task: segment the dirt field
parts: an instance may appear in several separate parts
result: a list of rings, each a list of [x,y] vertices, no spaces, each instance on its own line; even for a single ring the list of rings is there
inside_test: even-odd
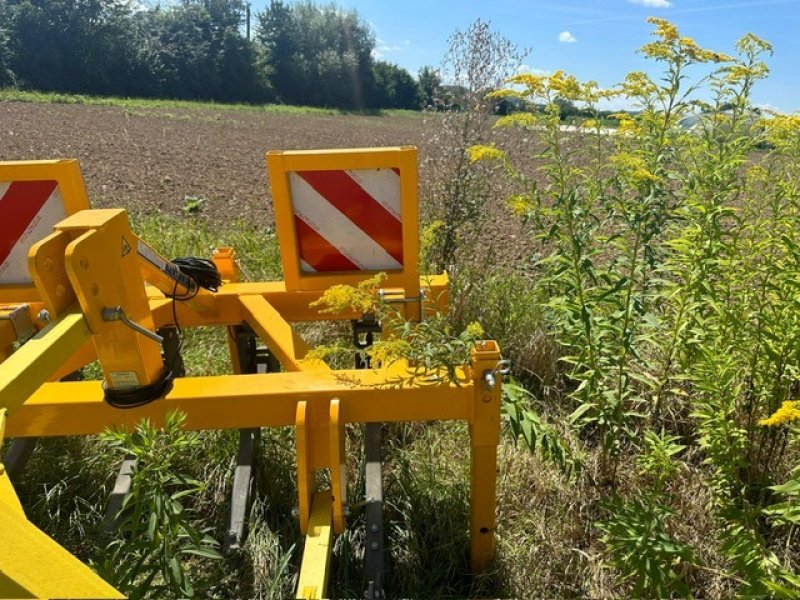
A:
[[[245,110],[130,110],[114,107],[0,102],[0,160],[75,158],[80,160],[91,202],[94,207],[118,206],[137,211],[180,214],[187,197],[205,198],[204,212],[211,220],[223,222],[240,216],[258,224],[272,225],[272,212],[264,156],[267,151],[276,150],[421,144],[423,119],[412,116],[334,116],[260,112]]]

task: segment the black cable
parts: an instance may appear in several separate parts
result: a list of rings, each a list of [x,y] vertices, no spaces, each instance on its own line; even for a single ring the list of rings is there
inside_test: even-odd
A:
[[[108,388],[104,383],[104,393],[105,401],[113,407],[126,409],[141,406],[155,400],[168,392],[171,387],[174,378],[171,370],[165,369],[161,377],[151,384],[137,387],[118,390]]]
[[[211,260],[192,257],[180,257],[175,259],[171,262],[178,267],[182,273],[196,282],[198,286],[209,290],[215,292],[221,287],[222,283],[221,276],[215,264]],[[178,298],[177,299],[182,300],[185,298]]]
[[[172,310],[174,323],[178,337],[177,347],[172,357],[168,359],[170,363],[170,368],[165,368],[161,377],[151,384],[144,386],[119,390],[111,389],[104,385],[104,396],[107,403],[116,408],[132,408],[144,405],[165,395],[171,388],[174,377],[174,373],[183,343],[183,333],[178,321],[176,306],[176,301],[186,301],[195,297],[201,287],[216,292],[222,284],[221,276],[213,261],[194,257],[180,257],[172,261],[180,270],[182,274],[193,280],[196,284],[194,293],[188,296],[177,296],[178,280],[176,279],[172,294],[166,296],[172,299]]]

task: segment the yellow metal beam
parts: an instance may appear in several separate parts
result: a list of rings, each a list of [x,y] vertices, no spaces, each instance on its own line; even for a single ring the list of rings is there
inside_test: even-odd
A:
[[[144,406],[122,410],[113,408],[105,402],[101,382],[95,381],[44,383],[8,421],[8,436],[17,437],[96,434],[111,426],[131,426],[143,418],[149,418],[156,426],[162,426],[167,411],[179,410],[187,414],[186,428],[193,430],[295,425],[296,402],[303,400],[318,405],[322,428],[327,428],[328,404],[332,398],[340,399],[341,422],[425,421],[430,420],[470,420],[473,395],[471,382],[466,380],[458,386],[452,383],[425,384],[405,379],[388,380],[383,371],[361,370],[343,370],[214,376],[176,379],[170,392],[162,399]],[[0,368],[0,373],[6,373],[5,362]]]
[[[97,598],[116,599],[125,597],[93,572],[93,571],[28,521],[19,510],[5,502],[0,501],[0,583],[0,598]],[[0,479],[8,477],[0,474]]]
[[[321,297],[322,291],[287,291],[284,281],[250,282],[227,283],[216,293],[202,293],[192,300],[191,305],[185,302],[176,302],[174,308],[181,326],[199,326],[232,325],[240,324],[245,318],[240,300],[240,296],[262,296],[286,321],[293,322],[331,320],[349,320],[361,318],[361,314],[354,312],[345,312],[333,315],[323,313],[309,305]],[[443,312],[447,309],[448,295],[448,278],[446,274],[420,276],[420,285],[425,291],[426,296],[425,305],[429,313],[435,309]],[[154,320],[157,327],[173,324],[173,301],[166,298],[155,286],[148,286],[147,291]]]
[[[279,361],[286,371],[295,371],[315,369],[327,370],[328,366],[321,360],[303,360],[309,349],[305,343],[292,327],[281,315],[263,296],[255,295],[246,295],[239,298],[246,321],[266,344]]]
[[[74,310],[51,323],[4,361],[0,366],[0,406],[8,409],[9,417],[15,413],[31,395],[80,349],[91,336],[86,321],[81,313]]]
[[[341,408],[339,399],[334,399],[330,401],[329,412],[329,446],[328,461],[330,470],[331,486],[331,507],[335,534],[344,533],[345,525],[344,504],[346,499],[347,480],[346,475],[345,439],[344,423],[340,419]]]
[[[297,598],[309,600],[318,600],[326,597],[329,572],[332,543],[331,503],[330,492],[327,490],[314,494],[313,503],[309,525],[305,540],[305,544],[297,588]]]
[[[307,402],[299,401],[296,408],[295,427],[296,461],[298,496],[298,517],[301,532],[304,536],[307,532],[311,511],[312,498],[315,491],[315,481],[312,463],[312,451],[310,429],[311,429],[308,411]]]
[[[493,559],[495,544],[496,506],[496,481],[497,447],[499,443],[500,425],[500,394],[502,375],[497,372],[493,385],[486,381],[486,374],[495,370],[501,357],[498,345],[493,341],[483,341],[477,343],[472,353],[473,392],[474,391],[472,413],[469,426],[471,458],[470,493],[470,563],[472,572],[477,573],[486,569]]]

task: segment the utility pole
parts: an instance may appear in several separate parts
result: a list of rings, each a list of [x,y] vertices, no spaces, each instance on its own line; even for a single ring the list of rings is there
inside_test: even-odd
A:
[[[251,3],[247,1],[246,6],[246,38],[249,42],[251,38]]]

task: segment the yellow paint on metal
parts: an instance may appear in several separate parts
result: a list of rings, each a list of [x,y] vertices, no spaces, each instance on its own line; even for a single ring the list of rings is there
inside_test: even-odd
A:
[[[89,568],[28,521],[20,512],[4,502],[0,502],[0,598],[89,598],[120,599],[125,597],[99,577]]]
[[[9,417],[13,417],[27,399],[33,395],[42,383],[46,382],[90,337],[86,321],[81,313],[74,306],[73,311],[52,322],[29,341],[23,345],[2,363],[0,370],[0,407],[7,408]]]
[[[289,371],[330,369],[322,360],[302,360],[308,351],[308,347],[292,327],[268,301],[261,296],[251,295],[244,295],[239,297],[245,319],[277,358],[285,370]]]
[[[65,267],[65,254],[67,246],[71,240],[70,235],[63,231],[57,231],[36,243],[30,248],[28,256],[28,265],[30,273],[38,294],[52,318],[57,317],[78,300],[69,280]]]
[[[416,148],[407,146],[403,147],[306,151],[271,151],[266,156],[274,205],[276,223],[287,290],[324,290],[335,284],[354,284],[370,276],[368,272],[330,274],[326,275],[301,273],[296,232],[288,178],[288,173],[298,171],[397,168],[400,174],[401,208],[404,265],[401,271],[388,273],[386,287],[404,288],[406,297],[418,297],[419,276],[417,262],[418,242],[417,160]]]
[[[307,421],[307,402],[299,401],[296,406],[295,429],[296,453],[296,464],[298,495],[298,515],[300,530],[303,535],[307,534],[311,509],[311,501],[314,491],[314,474],[311,465],[311,456],[309,433],[309,425]]]
[[[106,385],[111,389],[123,389],[149,385],[162,376],[164,369],[160,345],[118,320],[106,321],[103,317],[103,309],[121,307],[128,319],[153,332],[154,326],[139,267],[139,257],[131,248],[135,247],[136,239],[130,230],[126,212],[121,209],[80,211],[59,223],[55,229],[67,232],[75,239],[66,247],[65,266],[69,278],[94,337],[95,347],[102,366]]]
[[[344,423],[340,420],[340,402],[337,398],[330,401],[329,414],[329,451],[328,460],[330,468],[332,513],[335,534],[340,534],[344,532],[346,526],[344,512],[347,485],[346,468]]]
[[[332,531],[330,504],[330,492],[327,490],[314,494],[311,516],[305,540],[305,544],[297,588],[297,598],[309,600],[317,600],[327,597],[327,589],[333,536]]]
[[[474,573],[481,572],[488,567],[494,555],[496,513],[496,461],[500,430],[500,394],[502,375],[495,374],[496,382],[493,387],[486,383],[486,374],[495,369],[501,357],[498,345],[493,341],[478,342],[472,352],[472,368],[474,394],[469,428],[471,452],[470,501],[470,565]]]
[[[17,341],[17,334],[15,328],[10,320],[0,320],[0,362],[9,355],[11,354],[13,344]]]
[[[157,426],[163,426],[167,411],[179,410],[187,414],[186,428],[191,430],[264,427],[294,425],[297,401],[302,401],[319,406],[322,431],[327,428],[328,404],[333,397],[340,400],[341,420],[345,423],[445,420],[470,420],[474,394],[472,383],[433,383],[408,379],[387,379],[385,372],[368,370],[340,370],[178,378],[164,398],[144,406],[122,410],[113,408],[105,402],[101,382],[91,381],[44,383],[14,415],[10,414],[7,425],[8,436],[17,437],[98,434],[110,425],[130,427],[143,418],[148,418]],[[328,439],[324,435],[322,445],[327,447]],[[0,373],[6,373],[5,364],[0,367]]]
[[[237,282],[241,280],[242,273],[240,268],[238,259],[234,248],[230,246],[221,246],[213,250],[212,255],[212,259],[224,282]]]
[[[362,315],[355,312],[344,312],[333,315],[320,312],[319,308],[308,306],[321,297],[323,291],[288,291],[283,281],[271,281],[269,282],[246,282],[225,284],[216,294],[201,294],[195,298],[191,306],[185,302],[176,302],[174,308],[181,326],[227,326],[240,324],[245,318],[240,300],[240,296],[261,296],[288,322],[343,320],[359,319]],[[448,278],[446,274],[420,277],[420,284],[425,290],[425,305],[429,313],[436,311],[446,312],[448,297]],[[173,324],[173,302],[152,286],[147,288],[150,305],[156,327],[169,326]],[[202,313],[195,309],[198,304],[203,306]]]

